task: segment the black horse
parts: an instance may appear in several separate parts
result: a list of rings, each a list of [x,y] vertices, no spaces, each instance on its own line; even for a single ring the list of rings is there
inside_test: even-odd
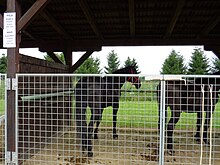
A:
[[[200,142],[200,130],[202,122],[202,106],[204,106],[204,112],[206,113],[204,127],[203,137],[203,141],[208,145],[208,130],[210,123],[211,109],[212,107],[213,112],[216,105],[218,101],[218,91],[220,88],[219,83],[220,85],[220,78],[208,77],[210,78],[205,77],[201,78],[196,78],[194,82],[189,82],[182,80],[175,80],[171,81],[171,80],[166,81],[165,92],[165,123],[167,116],[167,108],[170,107],[171,111],[171,116],[169,121],[166,127],[167,143],[167,148],[168,154],[172,155],[174,153],[173,146],[173,132],[176,124],[179,120],[182,112],[191,113],[197,113],[197,122],[196,124],[197,128],[195,136],[196,141]],[[158,98],[159,117],[158,126],[158,131],[160,128],[160,83],[158,86],[158,90],[157,94]],[[213,86],[212,95],[212,101],[213,103],[211,108],[210,89],[211,84]],[[202,88],[204,91],[204,102],[202,101],[203,99]],[[217,72],[212,75],[220,75],[220,72]]]
[[[81,141],[82,145],[82,151],[88,151],[88,155],[89,157],[93,156],[92,147],[92,140],[91,142],[93,131],[93,127],[96,122],[96,128],[94,132],[94,138],[97,139],[98,128],[100,123],[102,119],[102,113],[104,108],[111,106],[113,107],[113,137],[115,140],[118,136],[116,132],[117,113],[119,106],[119,98],[121,94],[121,88],[123,84],[127,81],[132,83],[138,89],[141,85],[139,77],[133,76],[128,77],[122,76],[107,76],[103,77],[93,76],[84,77],[79,80],[76,85],[75,90],[75,102],[76,100],[75,109],[75,117],[76,121],[77,133]],[[130,66],[113,72],[113,74],[137,74],[137,71],[134,66]],[[86,115],[86,109],[88,105],[91,110],[91,116],[89,124],[87,126]]]

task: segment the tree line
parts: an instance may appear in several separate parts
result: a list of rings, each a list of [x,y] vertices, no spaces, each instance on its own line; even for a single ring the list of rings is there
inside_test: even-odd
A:
[[[183,55],[180,54],[180,52],[176,52],[175,50],[172,50],[168,57],[165,60],[162,66],[160,73],[163,74],[181,74],[198,75],[202,75],[212,73],[219,71],[220,71],[220,60],[216,57],[210,61],[201,49],[202,48],[195,48],[192,53],[191,59],[190,60],[188,64],[186,64]]]
[[[180,52],[176,52],[175,50],[172,50],[170,54],[168,56],[164,61],[162,65],[160,73],[163,74],[192,74],[190,75],[207,74],[212,73],[218,71],[220,71],[220,61],[217,57],[211,60],[211,61],[205,56],[204,51],[201,50],[201,48],[195,48],[192,53],[191,59],[190,60],[188,64],[187,65],[183,56]],[[83,74],[87,73],[98,74],[103,73],[110,74],[119,69],[127,66],[134,65],[139,73],[140,73],[139,67],[137,62],[135,58],[132,59],[129,57],[125,60],[122,66],[118,56],[116,52],[113,50],[108,53],[107,58],[107,64],[108,65],[103,68],[100,67],[101,62],[99,58],[90,56],[74,73]],[[7,71],[7,58],[3,53],[0,59],[0,73],[6,73]],[[59,59],[65,64],[65,60],[63,52],[59,54],[56,54]],[[48,61],[53,61],[51,57],[48,55],[44,55],[44,59]]]

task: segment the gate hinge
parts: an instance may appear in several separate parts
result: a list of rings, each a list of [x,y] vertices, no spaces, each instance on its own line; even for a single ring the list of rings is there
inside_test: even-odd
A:
[[[11,164],[12,163],[16,164],[18,159],[17,153],[15,152],[11,152],[7,151],[5,154],[5,160],[7,164]]]
[[[17,88],[17,79],[15,78],[7,78],[7,84],[6,82],[7,90],[16,90]]]

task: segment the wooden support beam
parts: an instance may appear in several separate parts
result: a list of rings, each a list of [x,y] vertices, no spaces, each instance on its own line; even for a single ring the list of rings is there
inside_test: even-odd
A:
[[[135,36],[135,11],[134,0],[128,0],[129,12],[130,27],[130,34],[132,37]]]
[[[72,65],[72,50],[71,45],[67,43],[66,45],[67,45],[66,49],[63,51],[65,59],[66,65],[68,65],[70,68]]]
[[[35,17],[49,2],[49,0],[37,0],[31,7],[20,19],[17,24],[17,32],[24,30],[31,22]]]
[[[94,51],[88,51],[73,65],[70,69],[70,73],[76,72],[75,71],[89,56],[94,52]]]
[[[40,37],[35,36],[30,32],[24,31],[24,35],[25,34],[31,38],[32,39],[38,42],[39,44],[40,45],[38,46],[45,45],[47,44],[39,38]],[[55,52],[49,51],[47,51],[47,54],[52,58],[54,62],[62,64],[64,63],[61,61],[60,60],[54,53]]]
[[[178,19],[180,14],[181,14],[183,7],[185,3],[185,0],[179,0],[174,14],[168,27],[166,32],[164,36],[164,38],[170,37],[170,36],[172,33]]]
[[[64,63],[61,61],[60,60],[56,55],[56,54],[53,53],[55,52],[49,51],[46,53],[52,58],[54,62],[62,64]]]
[[[94,32],[97,36],[99,39],[104,40],[104,39],[102,35],[99,30],[94,18],[92,12],[90,10],[88,5],[85,0],[78,0],[78,2],[86,18]]]

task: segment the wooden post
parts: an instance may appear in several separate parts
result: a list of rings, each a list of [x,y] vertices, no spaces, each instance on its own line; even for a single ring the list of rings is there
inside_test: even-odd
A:
[[[7,148],[6,147],[7,152],[11,152],[12,153],[16,151],[16,132],[15,128],[16,124],[15,117],[15,101],[16,94],[15,96],[15,91],[13,88],[12,81],[15,77],[17,72],[19,72],[19,49],[20,39],[20,35],[18,32],[16,35],[16,47],[14,48],[8,48],[7,51],[7,57],[8,61],[7,66],[8,66],[7,71],[7,77],[9,81],[10,79],[10,85],[7,89],[7,128],[6,126],[7,130],[6,144]],[[17,25],[17,21],[20,16],[20,7],[17,1],[15,0],[9,0],[11,1],[7,1],[7,12],[16,12],[16,23]],[[13,157],[11,156],[10,156],[11,158]]]

